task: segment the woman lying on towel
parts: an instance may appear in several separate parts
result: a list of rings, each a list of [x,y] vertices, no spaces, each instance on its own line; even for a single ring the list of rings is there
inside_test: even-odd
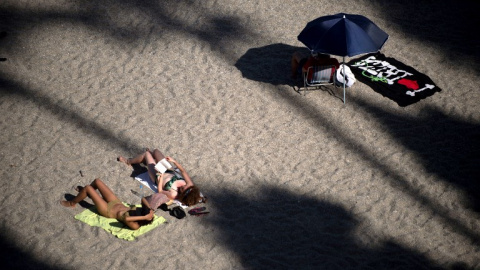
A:
[[[95,179],[91,184],[84,187],[77,187],[78,195],[73,199],[69,201],[64,200],[59,202],[66,207],[75,207],[76,204],[80,202],[88,196],[90,197],[96,206],[99,214],[108,218],[114,218],[128,226],[131,230],[136,230],[140,228],[140,226],[150,224],[153,220],[154,216],[154,212],[150,207],[146,199],[142,197],[142,207],[137,210],[135,206],[129,207],[125,206],[105,184],[99,179]],[[95,191],[99,190],[101,196]]]
[[[159,193],[164,193],[170,200],[177,200],[188,206],[194,205],[200,202],[207,202],[206,198],[201,195],[200,190],[196,187],[188,174],[182,166],[177,161],[170,157],[165,157],[157,148],[152,151],[146,148],[146,151],[133,158],[127,158],[119,156],[117,160],[128,165],[144,163],[147,167],[150,178],[159,188]],[[164,173],[159,172],[155,167],[155,165],[164,159],[175,166],[176,168],[167,169]]]

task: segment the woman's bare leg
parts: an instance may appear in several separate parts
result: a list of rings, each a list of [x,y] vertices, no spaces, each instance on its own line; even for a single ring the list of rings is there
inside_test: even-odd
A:
[[[146,151],[145,154],[145,162],[147,165],[148,172],[151,180],[155,183],[157,183],[157,178],[156,174],[155,165],[158,161],[155,160],[151,153],[152,152]]]
[[[128,165],[143,163],[147,166],[150,178],[155,184],[157,181],[156,171],[154,168],[155,164],[159,162],[161,160],[165,158],[164,154],[157,149],[152,150],[151,152],[149,149],[145,149],[147,150],[143,153],[133,158],[128,159],[122,156],[118,156],[118,161],[122,162]]]
[[[78,203],[85,199],[87,196],[91,198],[94,203],[97,207],[97,209],[101,215],[106,216],[107,214],[107,203],[114,200],[119,200],[110,189],[99,179],[95,179],[91,184],[86,186],[83,188],[79,188],[79,193],[75,198],[70,201],[62,201],[60,202],[63,206],[68,207],[75,207],[77,203]],[[100,196],[96,191],[97,188],[103,196]]]
[[[73,199],[69,201],[65,200],[60,201],[61,204],[66,207],[72,207],[72,208],[76,206],[76,204],[80,202],[86,198],[88,194],[87,193],[87,187],[89,187],[88,185],[78,190],[79,191],[76,197]]]
[[[145,161],[145,155],[148,151],[149,154],[151,152],[147,149],[146,151],[140,154],[133,158],[128,158],[128,159],[122,156],[120,156],[116,159],[119,161],[126,164],[127,165],[138,164],[143,163],[147,164]]]
[[[95,189],[99,190],[102,196],[104,201],[108,202],[116,200],[119,200],[110,188],[109,188],[104,182],[97,178],[92,182],[91,186]]]
[[[154,149],[152,153],[152,155],[156,162],[158,162],[163,159],[165,158],[164,154],[157,149]]]

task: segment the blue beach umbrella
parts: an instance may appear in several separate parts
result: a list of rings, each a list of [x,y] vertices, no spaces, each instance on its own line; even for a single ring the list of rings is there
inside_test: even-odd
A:
[[[322,16],[308,23],[298,36],[298,40],[304,44],[313,52],[318,53],[329,54],[343,57],[343,63],[345,63],[345,56],[351,57],[356,55],[380,51],[389,36],[369,19],[361,15],[340,13],[334,15]],[[344,74],[344,96],[343,100],[345,104],[345,71]]]

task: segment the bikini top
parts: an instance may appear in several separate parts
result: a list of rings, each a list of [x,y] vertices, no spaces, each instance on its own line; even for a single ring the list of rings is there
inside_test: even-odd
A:
[[[179,173],[175,171],[167,171],[167,173],[173,174],[172,178],[167,182],[165,184],[163,188],[163,190],[167,191],[171,189],[172,189],[173,183],[177,181],[184,181],[184,180],[180,173]]]

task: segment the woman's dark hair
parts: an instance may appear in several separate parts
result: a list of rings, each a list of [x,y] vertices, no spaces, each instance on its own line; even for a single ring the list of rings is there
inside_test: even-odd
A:
[[[150,212],[150,208],[143,204],[143,202],[142,201],[142,206],[140,210],[140,214],[143,216],[145,216],[149,214]],[[150,224],[153,222],[153,218],[150,220],[146,220],[138,221],[139,225],[142,226]]]
[[[142,216],[145,216],[149,214],[150,210],[149,208],[142,204],[142,207],[140,208],[140,212]]]
[[[196,186],[192,186],[184,190],[177,195],[177,199],[187,206],[191,206],[196,204],[200,202],[206,202],[207,200],[206,198],[201,196],[200,190]]]

